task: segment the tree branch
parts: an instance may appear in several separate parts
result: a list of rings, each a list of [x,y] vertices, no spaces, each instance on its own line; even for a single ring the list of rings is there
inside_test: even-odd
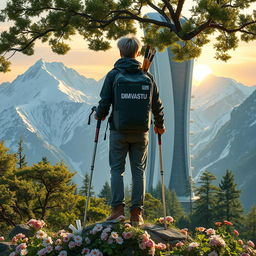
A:
[[[239,27],[234,29],[230,29],[226,28],[219,24],[214,23],[209,25],[210,28],[216,28],[218,29],[229,33],[242,32],[247,34],[256,35],[256,33],[245,30],[242,29],[245,28],[251,25],[256,24],[256,21],[250,21],[252,22],[248,22]]]
[[[175,30],[173,30],[176,34],[182,30],[181,25],[179,19],[179,17],[177,17],[172,6],[169,2],[169,0],[162,0],[166,6],[169,11],[171,17],[175,27]]]
[[[185,0],[179,0],[178,3],[176,11],[176,18],[179,19],[182,11]]]
[[[151,0],[146,0],[146,1],[150,7],[156,11],[164,17],[167,22],[171,22],[169,18],[162,9],[159,8],[150,1]]]

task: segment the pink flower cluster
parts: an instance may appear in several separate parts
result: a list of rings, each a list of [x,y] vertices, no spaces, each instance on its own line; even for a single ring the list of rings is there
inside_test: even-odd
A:
[[[188,246],[188,251],[190,251],[200,246],[200,244],[196,242],[191,242]]]
[[[0,241],[4,241],[5,240],[4,236],[0,236]]]
[[[13,237],[11,242],[13,243],[11,244],[17,244],[18,242],[22,243],[20,242],[27,242],[28,241],[28,237],[27,239],[26,237],[23,233],[19,233]]]
[[[45,226],[45,222],[42,220],[40,220],[32,219],[28,221],[27,224],[28,225],[32,227],[37,230],[38,230]]]
[[[87,248],[83,248],[82,253],[81,251],[82,255],[89,256],[103,256],[103,253],[98,249],[93,249],[91,250]]]
[[[166,220],[166,224],[169,225],[169,224],[174,222],[174,218],[170,216],[166,216],[166,217],[164,220],[164,217],[160,217],[158,221],[162,224],[165,222],[163,221]]]
[[[155,251],[156,249],[161,250],[166,250],[166,245],[162,243],[155,244],[155,243],[151,238],[150,240],[150,236],[146,231],[141,235],[140,240],[141,240],[139,244],[140,249],[144,250],[148,250],[148,254],[151,255],[155,255]]]
[[[216,246],[225,247],[226,245],[226,244],[222,237],[218,235],[212,235],[209,239],[209,244],[212,246]]]

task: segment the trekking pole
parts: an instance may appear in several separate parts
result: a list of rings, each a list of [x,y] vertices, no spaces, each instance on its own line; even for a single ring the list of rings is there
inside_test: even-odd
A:
[[[164,225],[165,229],[167,229],[166,218],[166,206],[165,195],[164,178],[163,164],[162,149],[162,144],[161,135],[162,134],[158,133],[158,140],[159,150],[160,166],[160,170],[162,190],[162,198],[164,214]]]
[[[89,202],[90,194],[90,192],[92,180],[93,175],[94,167],[95,160],[97,147],[99,134],[101,124],[101,120],[97,120],[96,133],[95,131],[94,147],[93,154],[91,166],[91,170],[89,182],[87,194],[85,209],[84,216],[84,226],[85,226],[87,214]],[[96,112],[96,107],[94,106],[90,115],[89,116],[88,124],[90,124],[91,115],[92,115],[95,110]]]

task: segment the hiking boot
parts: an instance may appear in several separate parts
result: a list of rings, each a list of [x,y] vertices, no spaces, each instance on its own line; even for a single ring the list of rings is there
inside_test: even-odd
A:
[[[144,222],[142,215],[142,209],[138,208],[135,208],[131,210],[131,214],[130,219],[132,227],[133,226],[141,226],[145,223]]]
[[[107,219],[107,221],[118,219],[120,216],[124,216],[124,205],[121,204],[117,206],[112,208],[111,214]]]

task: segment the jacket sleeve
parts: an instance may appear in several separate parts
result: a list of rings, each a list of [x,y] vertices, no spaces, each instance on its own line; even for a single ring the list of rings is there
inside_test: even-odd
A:
[[[156,127],[160,128],[164,128],[164,115],[163,110],[164,108],[160,98],[158,89],[156,84],[151,74],[150,76],[151,78],[153,83],[153,87],[152,104],[152,110],[154,117],[154,123]]]
[[[100,98],[101,98],[98,105],[96,113],[97,117],[101,119],[107,116],[109,112],[111,104],[112,104],[113,100],[113,71],[110,71],[107,75],[104,81],[100,94]]]

